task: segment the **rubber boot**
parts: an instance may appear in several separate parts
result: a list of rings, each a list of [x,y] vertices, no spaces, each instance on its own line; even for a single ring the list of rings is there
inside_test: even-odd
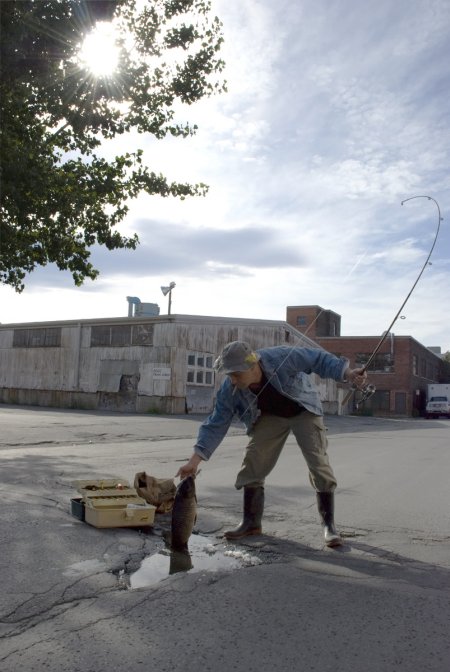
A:
[[[237,528],[224,533],[225,538],[232,540],[248,536],[257,535],[262,533],[261,523],[264,507],[264,486],[244,486],[243,519]]]
[[[318,509],[322,522],[325,542],[328,547],[334,547],[342,545],[342,540],[335,527],[334,520],[334,492],[316,492],[317,498]]]

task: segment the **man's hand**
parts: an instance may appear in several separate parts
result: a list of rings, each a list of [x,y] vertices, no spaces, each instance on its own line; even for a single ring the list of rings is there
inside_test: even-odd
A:
[[[348,368],[344,374],[344,378],[358,389],[363,389],[367,382],[367,372],[362,368],[352,369]]]
[[[189,476],[197,474],[198,465],[202,462],[202,458],[198,455],[194,453],[189,460],[189,461],[180,467],[175,477],[180,477],[181,480]]]

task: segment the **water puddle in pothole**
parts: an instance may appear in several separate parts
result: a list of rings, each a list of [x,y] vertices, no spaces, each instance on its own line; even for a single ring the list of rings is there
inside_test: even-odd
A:
[[[189,540],[189,552],[172,552],[167,549],[163,549],[143,560],[139,569],[128,577],[128,587],[132,589],[153,586],[171,575],[181,572],[193,573],[202,571],[215,572],[221,570],[231,571],[254,565],[262,564],[261,560],[247,552],[239,549],[223,549],[211,543],[211,539],[205,536],[193,534]]]

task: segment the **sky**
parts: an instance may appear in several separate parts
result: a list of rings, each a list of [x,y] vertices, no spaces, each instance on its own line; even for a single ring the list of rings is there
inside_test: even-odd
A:
[[[225,72],[228,92],[180,110],[180,120],[198,124],[197,136],[185,139],[121,138],[104,152],[141,147],[149,167],[173,180],[208,183],[208,196],[180,200],[143,196],[130,203],[130,211],[118,230],[125,234],[137,232],[141,241],[137,251],[94,249],[91,262],[100,270],[99,278],[76,289],[69,274],[51,265],[29,274],[23,294],[0,285],[0,323],[127,316],[129,295],[160,306],[161,314],[167,314],[168,301],[159,288],[173,281],[172,313],[179,314],[285,320],[287,305],[317,305],[342,315],[342,336],[380,336],[388,328],[424,266],[440,223],[440,230],[430,261],[392,330],[395,335],[410,335],[426,346],[440,346],[443,352],[450,351],[450,312],[448,306],[450,283],[450,6],[449,0],[277,0],[213,0],[212,7],[223,23]]]

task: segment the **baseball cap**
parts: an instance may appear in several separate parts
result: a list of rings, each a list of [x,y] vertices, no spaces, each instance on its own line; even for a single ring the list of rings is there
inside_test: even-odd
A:
[[[241,341],[233,341],[225,346],[221,354],[217,359],[214,365],[216,370],[227,374],[235,372],[239,372],[249,370],[260,358],[259,353],[254,352],[248,343]]]

